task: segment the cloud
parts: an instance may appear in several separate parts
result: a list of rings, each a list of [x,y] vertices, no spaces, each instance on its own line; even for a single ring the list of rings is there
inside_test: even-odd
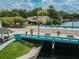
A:
[[[14,9],[15,8],[22,9],[20,8],[25,9],[32,9],[37,7],[48,8],[49,5],[52,5],[56,8],[54,9],[61,10],[72,12],[79,12],[79,0],[0,0],[0,9],[8,9],[13,8]]]
[[[34,2],[33,4],[31,0],[29,0],[25,1],[27,0],[22,0],[18,2],[14,2],[13,7],[16,8],[29,9],[33,8],[34,6]]]
[[[0,0],[0,7],[3,9],[7,9],[8,7],[8,9],[12,8],[16,8],[21,9],[19,8],[26,9],[30,9],[34,7],[34,3],[32,3],[32,0],[7,0],[9,2],[5,2],[7,1],[5,0]]]
[[[52,5],[56,8],[54,9],[61,10],[72,12],[79,12],[79,0],[42,0],[42,4],[45,5],[43,4]]]

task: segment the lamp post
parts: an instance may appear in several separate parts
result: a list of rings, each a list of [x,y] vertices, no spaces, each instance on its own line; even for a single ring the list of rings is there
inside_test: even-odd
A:
[[[73,19],[74,19],[72,16],[72,29],[74,25],[74,23]]]
[[[38,16],[37,15],[38,23],[37,21],[38,25],[38,38],[40,34],[39,22]]]
[[[74,24],[73,20],[72,23],[72,29],[74,25]]]

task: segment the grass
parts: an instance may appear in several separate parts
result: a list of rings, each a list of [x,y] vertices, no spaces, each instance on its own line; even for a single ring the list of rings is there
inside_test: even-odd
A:
[[[33,46],[34,45],[26,45],[20,42],[15,41],[15,42],[12,43],[3,50],[0,52],[0,59],[16,59],[16,58],[25,54],[29,52]]]

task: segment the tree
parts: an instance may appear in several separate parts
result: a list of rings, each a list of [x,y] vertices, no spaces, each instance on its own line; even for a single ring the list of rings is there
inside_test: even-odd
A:
[[[0,13],[0,17],[10,17],[21,16],[16,12],[8,10],[2,10]]]
[[[36,8],[31,11],[32,16],[38,16],[37,13],[39,9],[39,11],[43,9],[40,7],[38,8]]]
[[[37,15],[42,16],[47,16],[48,13],[46,9],[41,9],[43,10],[39,10],[37,11]]]
[[[79,20],[79,14],[77,13],[72,13],[73,18],[78,20],[79,22],[78,18]],[[74,19],[73,21],[75,21]]]
[[[27,14],[28,14],[27,10],[19,9],[15,9],[11,11],[20,15],[18,16],[24,17],[22,18],[27,18]]]
[[[10,11],[6,10],[2,10],[1,13],[0,17],[7,17],[11,15]]]
[[[46,25],[51,25],[53,23],[53,19],[49,18],[47,18],[46,21]]]
[[[57,33],[56,31],[58,37],[60,34],[60,30],[58,28],[61,23],[60,19],[53,19],[53,23],[57,28]]]
[[[70,19],[69,21],[73,21],[71,20],[75,21],[78,21],[79,17],[79,13],[72,13],[61,11],[57,12],[62,16],[63,19]],[[69,20],[65,20],[67,21]]]
[[[61,20],[59,14],[58,13],[53,6],[49,6],[48,12],[48,16],[52,19],[53,19],[53,24],[55,25],[59,25]]]
[[[60,18],[57,12],[53,6],[49,6],[48,12],[48,16],[53,19],[60,19]]]
[[[25,19],[21,17],[15,17],[13,18],[14,22],[14,27],[26,27],[26,23],[27,23]]]
[[[11,17],[21,16],[20,15],[20,14],[14,11],[11,11],[12,15],[11,13]]]
[[[57,28],[57,35],[59,35],[59,33],[58,26],[56,26],[61,24],[60,14],[59,16],[59,14],[53,6],[49,6],[48,12],[48,16],[52,19],[53,19],[53,23]]]
[[[14,25],[14,21],[10,19],[12,19],[13,18],[5,17],[3,18],[2,19],[2,26],[5,27],[10,27]]]
[[[60,25],[61,23],[60,19],[53,19],[53,24],[56,25]]]
[[[27,22],[24,18],[20,17],[3,17],[2,19],[2,23],[3,27],[26,27],[26,24]]]

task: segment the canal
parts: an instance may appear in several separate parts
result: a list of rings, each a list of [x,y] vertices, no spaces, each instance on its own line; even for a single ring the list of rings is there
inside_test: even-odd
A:
[[[72,26],[72,22],[73,24],[73,26],[79,26],[79,21],[73,21],[75,22],[71,21],[70,22],[66,22],[61,24],[63,26]]]
[[[45,42],[37,58],[38,59],[79,59],[79,45],[69,44],[64,43],[60,43],[56,42],[54,46],[54,48],[52,48],[52,43],[50,42]]]

